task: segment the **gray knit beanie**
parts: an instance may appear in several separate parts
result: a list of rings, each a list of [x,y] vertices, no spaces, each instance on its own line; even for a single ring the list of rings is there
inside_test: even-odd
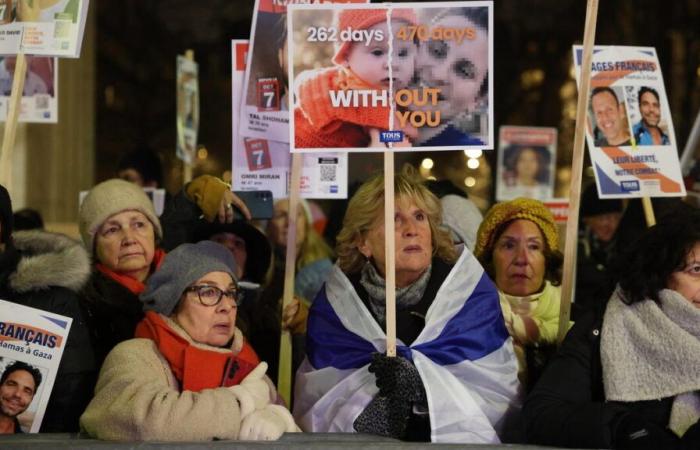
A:
[[[95,234],[101,225],[110,217],[123,211],[134,210],[143,213],[153,225],[156,239],[162,239],[162,228],[151,201],[140,186],[120,179],[111,179],[98,184],[91,189],[80,206],[79,217],[79,226],[82,239],[89,253],[94,253],[94,240]]]
[[[167,316],[172,314],[182,295],[187,287],[205,275],[212,272],[225,272],[231,275],[234,281],[238,281],[235,276],[236,263],[230,251],[222,245],[211,241],[202,241],[195,244],[183,244],[177,247],[166,255],[159,269],[149,277],[146,283],[146,290],[140,295],[140,299],[144,304],[143,309],[146,311],[151,310]]]

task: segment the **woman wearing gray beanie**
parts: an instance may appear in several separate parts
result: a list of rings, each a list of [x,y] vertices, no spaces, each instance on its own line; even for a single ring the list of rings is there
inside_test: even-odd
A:
[[[93,437],[111,440],[158,440],[181,441],[224,439],[277,439],[282,433],[298,431],[289,410],[273,403],[277,396],[273,385],[265,375],[267,364],[260,362],[235,325],[239,293],[235,275],[236,267],[232,255],[225,247],[208,240],[195,244],[183,244],[167,255],[159,269],[148,279],[145,290],[140,296],[146,315],[136,329],[136,338],[117,345],[106,358],[95,391],[95,396],[81,418],[81,427]]]

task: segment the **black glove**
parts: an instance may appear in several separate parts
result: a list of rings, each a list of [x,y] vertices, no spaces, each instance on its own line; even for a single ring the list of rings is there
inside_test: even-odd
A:
[[[412,363],[403,357],[388,357],[384,354],[374,353],[372,361],[368,368],[369,372],[375,374],[376,380],[376,384],[379,390],[379,396],[400,400],[412,406],[413,403],[426,403],[426,396],[424,387],[418,371]]]
[[[680,448],[683,450],[695,450],[700,449],[700,422],[697,422],[689,428],[681,438],[681,443]]]
[[[400,439],[405,436],[409,415],[410,417],[410,409],[407,409],[407,405],[398,404],[389,398],[377,395],[357,418],[353,424],[354,429],[359,432],[380,435]]]
[[[680,439],[667,429],[645,420],[632,412],[624,415],[617,420],[613,430],[613,440],[615,449],[624,450],[657,450],[662,449],[675,450],[680,448]]]

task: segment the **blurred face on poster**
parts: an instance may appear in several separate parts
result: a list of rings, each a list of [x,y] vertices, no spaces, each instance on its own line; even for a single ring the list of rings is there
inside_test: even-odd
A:
[[[390,41],[383,36],[389,36],[388,26],[384,21],[367,28],[373,39],[367,43],[360,42],[352,44],[346,59],[346,66],[360,78],[367,83],[373,86],[380,86],[388,89],[392,80],[394,90],[405,88],[410,82],[414,72],[416,48],[414,43],[406,40],[394,39],[392,43],[393,49],[391,56],[391,65],[392,75],[390,80],[389,68],[390,52]],[[392,35],[396,35],[405,24],[403,21],[391,21]],[[377,36],[383,37],[377,40]]]
[[[441,89],[438,98],[438,102],[443,120],[449,120],[460,114],[474,111],[478,102],[485,94],[483,86],[488,72],[488,31],[474,22],[465,15],[458,15],[459,10],[448,10],[449,14],[438,18],[431,26],[456,29],[465,28],[472,28],[476,30],[476,35],[474,39],[465,39],[459,44],[453,40],[430,40],[421,44],[417,60],[417,71],[420,82],[428,87]]]
[[[615,95],[611,92],[607,90],[601,90],[591,96],[591,105],[597,125],[606,139],[608,145],[614,146],[623,144],[630,139],[629,133],[625,125],[625,113],[624,108],[618,101]]]
[[[534,185],[538,184],[537,176],[540,169],[539,159],[537,154],[534,149],[526,147],[520,151],[515,166],[517,177],[517,184],[526,185]]]
[[[643,121],[647,127],[657,127],[660,121],[660,114],[661,116],[659,100],[652,91],[645,91],[640,97],[639,106]]]

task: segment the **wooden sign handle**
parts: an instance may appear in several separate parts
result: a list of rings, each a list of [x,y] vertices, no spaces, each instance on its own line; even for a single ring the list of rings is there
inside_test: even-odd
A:
[[[586,117],[590,87],[592,54],[593,50],[598,6],[598,0],[588,0],[585,23],[583,47],[583,57],[581,65],[581,81],[578,92],[575,137],[574,142],[572,168],[572,175],[570,187],[570,198],[568,219],[566,229],[561,296],[561,306],[559,319],[558,342],[562,342],[569,328],[569,323],[575,268],[577,261],[578,228],[580,197],[586,129]]]
[[[387,356],[396,357],[396,319],[395,282],[395,230],[394,226],[395,204],[394,177],[394,155],[392,151],[384,151],[384,197],[385,246],[386,316],[386,338]]]
[[[2,145],[0,149],[0,184],[4,185],[8,190],[11,190],[12,176],[11,169],[19,115],[21,110],[21,104],[27,69],[27,63],[25,55],[19,52],[16,56],[16,60],[7,117],[5,124]]]
[[[193,162],[183,161],[183,184],[189,183],[192,179],[193,166]],[[189,49],[185,51],[185,58],[191,61],[194,61],[194,50]],[[192,158],[196,158],[196,151],[192,156]]]

